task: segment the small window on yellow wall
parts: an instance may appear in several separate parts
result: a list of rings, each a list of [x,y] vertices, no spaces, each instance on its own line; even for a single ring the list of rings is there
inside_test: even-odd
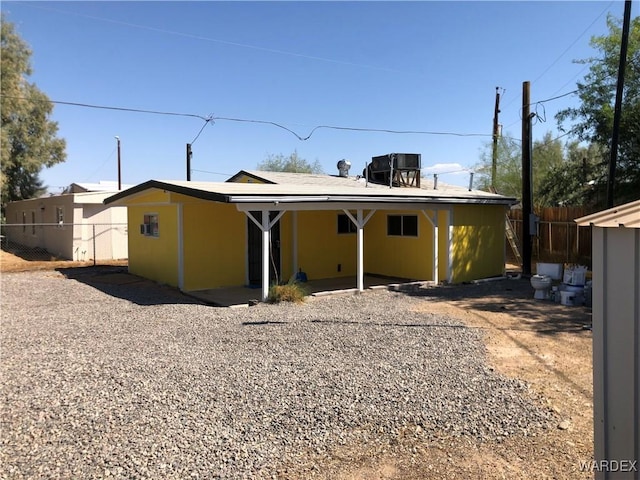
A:
[[[157,237],[159,236],[159,231],[158,214],[145,214],[143,223],[141,226],[141,231],[140,233],[146,236],[150,236]]]
[[[346,214],[338,214],[338,219],[337,226],[338,224],[337,233],[342,234],[357,233],[357,229],[355,225],[351,220]]]
[[[387,215],[387,234],[391,236],[407,236],[418,237],[418,219],[416,215]]]

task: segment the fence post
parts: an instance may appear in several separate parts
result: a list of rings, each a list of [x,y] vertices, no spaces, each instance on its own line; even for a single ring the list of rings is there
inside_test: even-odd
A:
[[[568,264],[569,260],[570,244],[569,234],[570,232],[569,223],[565,223],[566,237],[566,261]]]
[[[93,266],[96,266],[96,239],[95,224],[96,223],[92,224],[93,238],[92,236],[93,250]]]

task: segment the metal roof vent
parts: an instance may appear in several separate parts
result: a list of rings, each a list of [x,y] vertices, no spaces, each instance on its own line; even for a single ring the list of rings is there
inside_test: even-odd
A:
[[[351,166],[351,164],[348,160],[342,159],[337,163],[337,167],[339,172],[339,176],[342,177],[348,177],[349,170]]]

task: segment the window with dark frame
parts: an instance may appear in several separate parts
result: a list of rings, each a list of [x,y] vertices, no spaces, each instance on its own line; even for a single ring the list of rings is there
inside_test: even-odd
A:
[[[36,233],[36,227],[35,222],[36,224],[36,215],[35,211],[31,211],[31,220],[32,228],[31,226],[32,235],[35,235]]]
[[[338,214],[337,225],[338,223],[337,230],[337,234],[349,234],[357,232],[357,227],[346,214]]]
[[[387,215],[387,234],[390,236],[403,236],[418,237],[418,219],[417,215]]]
[[[158,214],[144,214],[143,224],[141,226],[141,233],[145,236],[159,237],[159,229]]]

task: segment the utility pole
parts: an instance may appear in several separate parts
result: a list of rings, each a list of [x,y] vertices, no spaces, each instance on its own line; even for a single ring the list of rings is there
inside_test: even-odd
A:
[[[191,156],[192,158],[191,144],[187,142],[186,147],[186,171],[187,175],[186,177],[187,181],[191,181]]]
[[[625,4],[623,25],[621,41],[618,75],[613,123],[612,136],[607,185],[607,208],[612,208],[614,205],[614,196],[615,174],[617,159],[622,101],[626,60],[627,54],[630,23],[631,7],[631,0],[626,0]]]
[[[523,226],[522,243],[523,275],[531,275],[531,270],[532,243],[531,238],[532,198],[532,145],[530,103],[530,81],[523,82],[522,111],[522,215]]]
[[[118,191],[122,190],[121,189],[121,144],[119,136],[114,136],[117,141],[117,165],[118,187]]]
[[[497,171],[497,154],[499,131],[499,125],[498,116],[500,112],[499,108],[500,98],[499,87],[496,87],[496,94],[494,114],[493,123],[493,141],[492,160],[491,188],[495,193],[495,186]]]

